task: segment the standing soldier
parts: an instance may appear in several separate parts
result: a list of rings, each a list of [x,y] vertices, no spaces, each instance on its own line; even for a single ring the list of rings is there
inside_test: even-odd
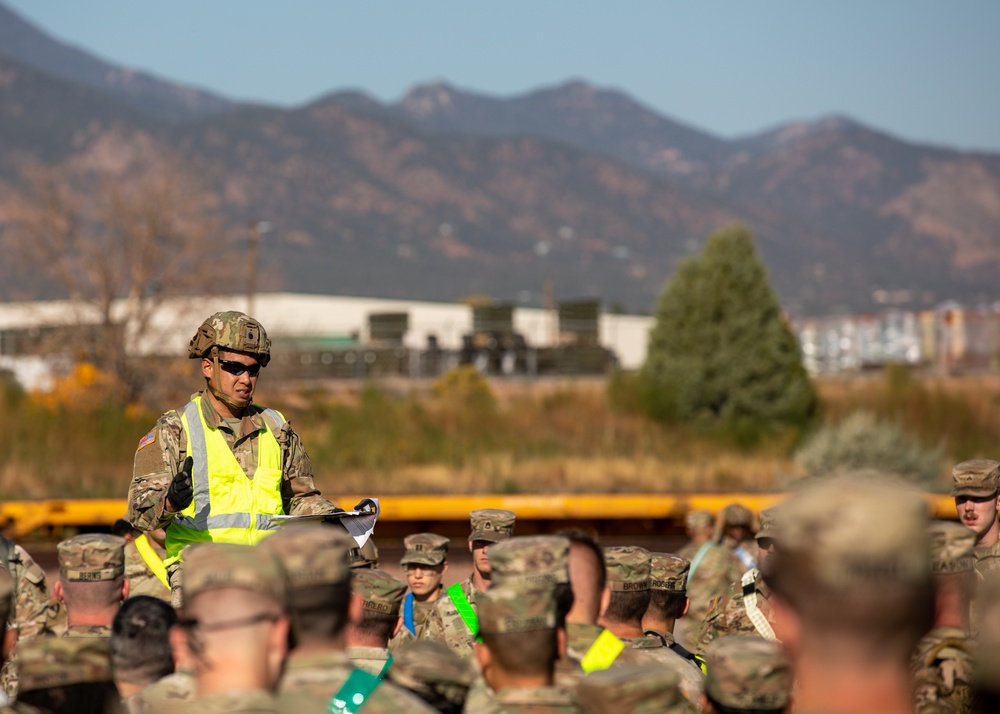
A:
[[[388,644],[398,625],[400,608],[406,588],[405,584],[384,571],[369,569],[359,569],[353,573],[351,586],[353,593],[361,599],[361,619],[355,623],[349,623],[347,631],[347,653],[355,667],[377,675],[381,675],[389,656]]]
[[[931,556],[936,605],[934,626],[919,642],[912,663],[917,703],[916,714],[930,714],[942,711],[951,712],[966,712],[971,709],[970,690],[973,678],[972,644],[969,634],[969,609],[976,583],[973,551],[975,535],[958,523],[936,521],[930,526]]]
[[[49,597],[46,586],[45,573],[22,547],[6,537],[0,536],[0,560],[14,579],[16,586],[14,598],[14,607],[8,618],[8,630],[15,629],[19,640],[29,639],[42,633],[45,628],[47,609],[49,605]]]
[[[472,554],[473,571],[469,578],[448,588],[445,597],[438,598],[425,623],[420,636],[444,642],[463,658],[468,659],[473,656],[473,644],[479,632],[476,604],[477,593],[485,592],[491,585],[492,571],[488,558],[489,547],[493,544],[512,537],[516,516],[513,512],[499,509],[478,509],[470,514],[471,533],[469,537],[469,549]]]
[[[954,498],[959,518],[963,525],[972,531],[976,536],[975,555],[978,570],[997,570],[995,561],[1000,559],[1000,520],[998,520],[998,508],[1000,508],[1000,462],[982,459],[962,462],[954,467],[952,473],[953,483],[951,494]]]
[[[193,396],[187,406],[163,414],[149,433],[140,440],[135,457],[133,479],[130,486],[128,520],[143,533],[165,527],[166,566],[176,605],[181,603],[181,593],[176,590],[183,550],[189,545],[208,541],[253,545],[276,527],[268,517],[281,514],[312,514],[338,511],[335,505],[321,497],[313,482],[312,466],[298,435],[279,412],[252,403],[259,373],[269,362],[271,344],[260,322],[240,312],[219,312],[206,319],[189,343],[188,357],[198,359],[207,388]]]
[[[64,603],[67,621],[66,631],[61,634],[67,637],[98,637],[106,639],[110,637],[113,621],[122,602],[129,596],[129,585],[124,576],[124,541],[121,537],[105,534],[84,534],[63,541],[57,545],[60,576],[53,589],[55,597]]]
[[[396,647],[417,637],[429,613],[443,591],[442,578],[448,567],[447,555],[450,542],[448,538],[432,533],[420,533],[407,536],[404,540],[405,552],[400,564],[404,569],[409,590],[404,599],[402,608],[403,626],[390,642],[389,651],[394,651]]]
[[[702,626],[698,639],[698,653],[704,653],[709,643],[720,635],[733,634],[755,634],[768,640],[775,641],[776,637],[773,630],[773,616],[771,604],[771,590],[762,573],[767,560],[774,551],[777,528],[776,518],[777,506],[760,512],[760,527],[756,535],[760,567],[747,571],[740,580],[730,585],[726,592],[715,601]]]
[[[688,651],[675,640],[673,632],[676,620],[686,612],[689,606],[686,590],[687,580],[690,565],[687,560],[676,555],[663,553],[651,553],[650,602],[642,619],[642,626],[645,636],[658,640],[664,646],[692,662],[704,672],[704,660]]]

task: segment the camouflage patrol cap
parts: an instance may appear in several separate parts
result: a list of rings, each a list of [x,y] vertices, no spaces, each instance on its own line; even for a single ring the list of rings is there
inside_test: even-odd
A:
[[[111,581],[123,576],[125,556],[124,552],[125,542],[123,538],[108,534],[82,534],[60,542],[57,547],[61,578],[67,581]]]
[[[730,708],[745,710],[781,710],[789,705],[793,680],[790,662],[779,644],[756,636],[726,635],[712,641],[706,649],[707,675],[705,683],[705,694],[713,701]]]
[[[451,539],[432,533],[418,533],[407,536],[404,540],[405,553],[400,562],[404,566],[408,564],[419,564],[433,566],[443,563],[446,559]]]
[[[393,652],[393,663],[387,675],[391,682],[416,694],[426,701],[433,702],[443,700],[459,708],[464,704],[467,692],[473,681],[475,674],[470,664],[457,655],[449,646],[433,640],[421,639],[406,643]]]
[[[235,311],[227,311],[213,314],[205,320],[189,343],[189,358],[194,359],[205,357],[214,346],[224,349],[255,355],[262,368],[269,363],[271,343],[262,325],[255,319],[241,312]]]
[[[685,714],[690,710],[679,689],[681,679],[677,673],[659,664],[643,664],[622,666],[596,671],[582,678],[577,687],[578,703],[585,714]]]
[[[1000,462],[986,459],[963,461],[953,467],[951,496],[989,497],[997,494],[1000,487]]]
[[[753,513],[745,506],[739,503],[733,503],[726,505],[720,516],[723,527],[738,526],[742,526],[751,527],[753,522]]]
[[[352,543],[348,551],[348,564],[351,569],[368,569],[377,568],[379,564],[379,552],[373,540],[370,537],[363,546],[357,546],[356,541]]]
[[[759,515],[759,528],[755,535],[755,539],[770,538],[775,538],[777,531],[777,521],[776,519],[778,508],[779,507],[775,506],[770,508],[762,510]]]
[[[285,607],[287,603],[287,577],[277,558],[269,551],[256,546],[211,542],[192,546],[184,551],[184,566],[181,572],[181,583],[186,603],[198,595],[215,590],[232,588],[250,591],[271,599]]]
[[[570,540],[562,536],[514,537],[499,543],[489,549],[488,556],[492,571],[492,586],[505,585],[532,587],[551,587],[552,585],[569,583],[569,556]]]
[[[407,585],[384,571],[373,569],[371,570],[358,570],[354,572],[351,582],[352,591],[361,596],[363,609],[395,616],[399,613],[400,606],[406,593]]]
[[[515,512],[499,509],[478,509],[470,513],[471,533],[468,540],[472,542],[478,540],[492,542],[499,542],[512,537],[516,516]]]
[[[927,525],[927,506],[920,494],[898,481],[873,477],[843,476],[830,479],[803,489],[781,505],[776,552],[767,562],[765,575],[787,575],[798,582],[814,584],[841,591],[857,585],[911,584],[920,585],[928,582],[930,571]]]
[[[937,574],[960,573],[973,571],[975,566],[974,552],[976,540],[976,536],[974,532],[959,523],[938,520],[932,522],[929,528],[931,567],[933,573]]]
[[[688,528],[707,527],[711,527],[714,523],[714,519],[710,511],[704,510],[689,511],[685,516],[685,524]]]
[[[18,644],[18,660],[19,690],[25,692],[84,683],[107,682],[113,679],[111,665],[109,639],[94,637],[36,637]]]
[[[0,567],[0,623],[6,623],[15,607],[14,598],[16,587],[16,582],[6,567]]]
[[[608,547],[604,549],[607,572],[607,588],[614,592],[629,592],[650,590],[651,559],[650,552],[643,548],[634,546],[620,546],[618,547]]]
[[[677,555],[665,553],[651,553],[650,588],[656,590],[672,592],[686,592],[688,575],[690,568],[690,561]]]
[[[290,524],[281,527],[277,532],[262,541],[258,547],[269,552],[280,561],[287,575],[289,587],[295,589],[316,585],[329,585],[347,582],[351,576],[347,558],[348,550],[356,544],[351,537],[336,528],[320,524]]]
[[[555,628],[557,621],[557,608],[554,591],[550,589],[528,589],[515,585],[498,586],[493,585],[486,591],[476,594],[477,613],[481,632],[496,634],[536,631]]]

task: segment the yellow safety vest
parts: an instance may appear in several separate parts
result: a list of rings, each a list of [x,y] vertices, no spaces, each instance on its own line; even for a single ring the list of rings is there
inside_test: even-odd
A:
[[[170,588],[167,572],[163,562],[151,545],[146,534],[142,533],[133,540],[137,551],[149,569],[165,587]]]
[[[191,504],[177,514],[167,528],[165,545],[167,553],[164,563],[168,567],[181,559],[182,552],[190,543],[217,542],[254,545],[276,528],[268,516],[283,514],[281,491],[282,471],[281,449],[272,431],[271,424],[282,425],[286,421],[278,411],[265,409],[265,428],[258,433],[258,463],[253,479],[247,477],[221,433],[206,423],[201,408],[201,396],[197,396],[182,410],[181,419],[187,439],[188,453],[193,459],[192,479],[193,497]]]

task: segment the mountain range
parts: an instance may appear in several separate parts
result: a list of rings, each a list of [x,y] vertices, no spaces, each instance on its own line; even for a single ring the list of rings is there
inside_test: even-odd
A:
[[[948,298],[971,302],[996,299],[993,276],[1000,267],[1000,154],[972,153],[910,143],[841,116],[790,124],[745,139],[725,140],[663,116],[620,92],[575,81],[510,98],[489,97],[438,82],[415,87],[398,101],[385,104],[358,90],[337,92],[298,108],[243,103],[110,64],[49,37],[0,4],[0,224],[22,182],[20,168],[25,160],[114,172],[126,164],[169,152],[211,194],[232,231],[262,219],[275,227],[264,239],[265,289],[452,300],[474,293],[539,305],[548,281],[559,299],[595,297],[632,311],[649,311],[678,262],[697,251],[709,233],[736,220],[751,226],[785,309],[797,315],[869,310],[890,303],[922,309]]]

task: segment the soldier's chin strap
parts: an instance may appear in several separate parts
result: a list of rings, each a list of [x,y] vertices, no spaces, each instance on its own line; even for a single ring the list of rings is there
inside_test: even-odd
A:
[[[213,386],[213,382],[216,384],[221,384],[221,370],[218,355],[219,351],[218,346],[211,347],[211,358],[213,365],[213,381],[208,383],[208,389],[214,397],[228,406],[233,409],[242,410],[248,407],[252,403],[252,398],[245,400],[237,400],[223,393]]]

